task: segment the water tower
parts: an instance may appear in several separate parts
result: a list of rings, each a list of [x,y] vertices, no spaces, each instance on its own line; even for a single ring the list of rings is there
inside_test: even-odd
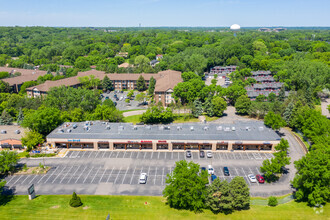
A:
[[[240,30],[240,25],[236,24],[234,24],[230,26],[230,30],[234,32],[234,36],[236,37],[236,32]]]

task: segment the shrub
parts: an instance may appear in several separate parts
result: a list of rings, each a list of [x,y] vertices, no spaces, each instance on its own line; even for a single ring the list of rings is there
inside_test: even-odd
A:
[[[268,205],[271,206],[277,206],[278,205],[278,201],[276,197],[272,196],[270,196],[268,200]]]
[[[80,197],[78,196],[77,195],[74,191],[71,199],[69,203],[70,206],[73,207],[78,207],[82,205],[82,203]]]

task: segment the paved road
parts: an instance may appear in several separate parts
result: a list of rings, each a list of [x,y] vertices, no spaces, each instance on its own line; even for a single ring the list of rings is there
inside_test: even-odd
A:
[[[328,105],[330,105],[330,100],[329,98],[324,100],[321,102],[321,104],[322,114],[328,118],[330,118],[330,113],[327,108]]]
[[[141,115],[145,112],[147,111],[145,110],[138,110],[134,111],[124,112],[123,115],[124,117],[136,115]]]

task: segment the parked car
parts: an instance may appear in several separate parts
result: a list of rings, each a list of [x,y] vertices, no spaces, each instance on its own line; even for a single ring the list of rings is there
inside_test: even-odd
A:
[[[206,168],[205,167],[201,167],[202,172],[203,171],[206,171]]]
[[[208,174],[210,175],[214,174],[214,167],[213,169],[212,165],[208,165]]]
[[[211,151],[207,151],[207,156],[208,158],[212,158],[213,156]]]
[[[230,176],[229,170],[228,167],[224,167],[223,170],[225,176]]]
[[[257,182],[256,178],[254,174],[250,174],[248,175],[248,179],[249,179],[251,183],[256,183]]]
[[[108,95],[107,97],[106,95],[105,100],[109,99]]]
[[[191,158],[191,154],[192,156],[191,151],[187,150],[189,151],[186,151],[186,156],[187,158]]]
[[[117,94],[114,94],[114,98],[117,98]]]
[[[147,180],[147,174],[145,173],[141,173],[139,179],[139,183],[142,184],[146,184]]]
[[[256,178],[259,183],[264,183],[265,181],[263,176],[259,174],[258,175],[257,173]]]
[[[116,105],[117,107],[117,102],[113,102],[115,107]]]
[[[211,180],[212,182],[218,177],[216,175],[212,174],[211,176]]]
[[[118,97],[117,99],[116,97],[116,101],[119,101]]]
[[[205,156],[205,155],[204,151],[200,151],[200,158],[204,158]]]

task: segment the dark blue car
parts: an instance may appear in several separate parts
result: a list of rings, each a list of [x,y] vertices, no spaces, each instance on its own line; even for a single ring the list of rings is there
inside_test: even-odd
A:
[[[212,174],[211,176],[211,180],[212,182],[218,177],[216,175]]]

